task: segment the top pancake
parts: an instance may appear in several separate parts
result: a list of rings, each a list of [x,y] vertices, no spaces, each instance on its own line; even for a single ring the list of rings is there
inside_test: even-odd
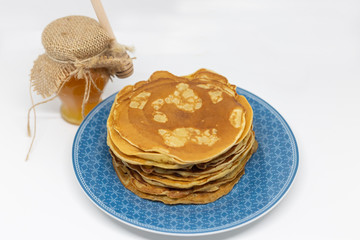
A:
[[[234,86],[229,84],[224,76],[202,69],[186,77],[178,77],[164,71],[155,72],[148,81],[139,82],[133,86],[128,86],[119,92],[111,110],[112,119],[108,121],[108,127],[113,129],[129,144],[142,151],[156,153],[175,159],[177,163],[199,163],[208,161],[218,156],[228,150],[236,143],[242,140],[250,131],[252,123],[252,109],[244,97],[237,95]]]

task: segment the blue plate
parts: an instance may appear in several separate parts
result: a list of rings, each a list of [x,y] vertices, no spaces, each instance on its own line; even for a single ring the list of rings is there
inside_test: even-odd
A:
[[[247,98],[254,111],[254,130],[259,146],[257,151],[247,163],[244,175],[229,194],[212,203],[201,205],[178,205],[172,206],[157,202],[142,199],[125,188],[119,180],[113,168],[112,161],[106,141],[107,134],[106,121],[116,94],[112,95],[97,106],[86,118],[80,126],[75,137],[73,145],[73,164],[76,176],[81,186],[89,198],[103,211],[121,222],[144,230],[171,235],[203,235],[226,231],[243,226],[263,216],[271,210],[284,196],[293,182],[298,166],[298,151],[296,141],[290,127],[276,110],[260,98],[238,87],[237,92]]]

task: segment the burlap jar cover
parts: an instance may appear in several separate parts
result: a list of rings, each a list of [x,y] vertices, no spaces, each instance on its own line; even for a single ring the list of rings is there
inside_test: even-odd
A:
[[[90,87],[93,86],[100,91],[91,77],[90,70],[98,68],[106,69],[111,77],[125,78],[131,75],[133,71],[133,66],[132,61],[127,52],[128,48],[116,42],[116,40],[111,38],[108,32],[100,26],[98,22],[91,18],[83,16],[68,16],[56,20],[50,23],[44,30],[42,34],[42,43],[45,49],[46,53],[41,55],[35,60],[34,65],[31,71],[31,83],[30,87],[38,94],[47,99],[34,105],[32,98],[32,106],[28,112],[28,132],[30,136],[29,116],[32,109],[35,113],[35,107],[40,104],[53,100],[57,96],[64,84],[73,77],[80,79],[84,79],[86,82],[84,98],[82,103],[83,109],[88,99],[90,92]],[[36,116],[34,122],[34,133],[32,143],[35,137],[36,123]]]

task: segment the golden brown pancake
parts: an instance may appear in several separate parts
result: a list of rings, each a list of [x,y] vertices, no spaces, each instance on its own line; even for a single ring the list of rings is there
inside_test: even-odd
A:
[[[152,173],[148,174],[142,171],[139,166],[126,164],[125,162],[119,162],[119,165],[125,165],[129,169],[135,172],[140,175],[144,181],[152,185],[164,187],[181,189],[185,189],[197,186],[201,186],[213,181],[226,178],[241,171],[242,171],[247,159],[253,154],[249,150],[243,154],[234,156],[234,162],[230,164],[224,166],[224,168],[211,174],[204,174],[204,176],[198,175],[197,177],[193,177],[189,178],[174,175],[166,175],[160,176],[156,174]]]
[[[244,173],[245,165],[257,148],[257,144],[252,126],[253,112],[245,97],[237,95],[235,86],[228,83],[227,78],[203,68],[194,73],[183,77],[179,77],[165,71],[159,71],[152,74],[148,81],[141,81],[132,86],[126,86],[117,94],[109,115],[107,123],[107,141],[113,160],[113,164],[119,178],[126,188],[143,198],[163,202],[167,204],[202,204],[214,201],[230,191]]]
[[[220,96],[213,100],[210,95],[214,91],[200,87],[197,81],[177,77],[174,81],[162,78],[150,81],[127,94],[128,97],[122,96],[116,103],[113,118],[113,127],[123,139],[132,145],[146,152],[158,152],[172,157],[179,163],[190,163],[206,161],[219,155],[227,150],[238,141],[247,125],[251,125],[247,124],[243,98],[231,96],[224,92],[219,91]],[[239,101],[243,99],[243,104]]]
[[[244,172],[242,172],[233,180],[224,184],[219,186],[217,190],[213,191],[203,192],[199,192],[188,190],[183,191],[174,189],[158,189],[157,194],[154,194],[155,191],[151,185],[147,185],[143,182],[134,183],[134,179],[127,168],[123,167],[116,167],[115,169],[118,176],[123,185],[128,189],[140,197],[151,200],[156,201],[160,201],[166,204],[203,204],[215,201],[216,200],[231,191],[233,187],[238,181]],[[143,189],[147,186],[150,188],[147,190]],[[141,187],[141,183],[145,185],[145,187]],[[142,189],[143,191],[137,190]],[[146,193],[150,191],[151,193]]]

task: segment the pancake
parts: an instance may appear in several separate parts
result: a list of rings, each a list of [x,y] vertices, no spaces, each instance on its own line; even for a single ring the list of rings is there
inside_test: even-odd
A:
[[[151,185],[145,185],[151,188],[147,191],[138,186],[145,183],[134,183],[134,179],[127,168],[123,167],[116,167],[115,169],[118,176],[123,185],[128,189],[137,195],[142,198],[151,200],[156,201],[160,201],[166,204],[203,204],[207,203],[212,202],[225,195],[230,192],[234,185],[238,182],[240,178],[245,172],[242,172],[236,176],[234,180],[223,184],[217,187],[217,190],[213,191],[198,191],[184,190],[186,191],[167,189],[158,189],[157,194],[154,194],[155,191]],[[140,191],[139,188],[143,190],[144,191]]]
[[[245,108],[240,101],[247,102],[245,98],[231,96],[226,93],[220,92],[222,99],[214,102],[210,95],[213,91],[197,86],[199,81],[192,81],[186,78],[178,77],[170,80],[162,78],[150,81],[146,84],[142,84],[139,88],[135,88],[130,92],[119,98],[115,105],[113,126],[120,136],[132,145],[146,152],[158,152],[173,157],[177,163],[185,163],[204,162],[219,155],[227,150],[238,141],[246,127],[252,123],[246,124]]]
[[[173,169],[179,168],[178,165],[180,164],[185,167],[186,163],[185,164],[179,160],[173,157],[167,156],[169,155],[153,152],[145,152],[131,144],[121,137],[116,130],[109,126],[113,125],[113,111],[111,111],[108,120],[108,144],[114,148],[114,153],[120,158],[127,158],[130,163],[137,164],[136,161],[138,161],[138,164],[151,165],[159,165],[160,162],[160,167],[164,167],[164,164]],[[236,144],[236,146],[241,147],[239,144],[247,135],[246,136],[239,138],[237,142],[233,147],[234,149]],[[251,129],[251,125],[247,126],[246,124],[244,133],[249,133],[247,132]],[[132,157],[130,157],[133,155],[141,158]],[[252,116],[252,110],[250,115],[249,113],[248,116]],[[245,105],[246,109],[250,107]],[[150,161],[144,161],[144,159],[148,160]]]
[[[124,164],[128,168],[140,175],[144,181],[152,185],[173,188],[181,189],[185,189],[190,188],[196,186],[201,186],[209,182],[217,180],[223,178],[227,177],[232,174],[237,173],[241,171],[243,166],[246,162],[243,162],[251,156],[250,151],[247,151],[246,153],[234,156],[234,162],[225,166],[224,168],[211,174],[207,174],[201,175],[195,177],[189,178],[173,175],[165,175],[161,176],[154,174],[147,174],[142,171],[138,166],[131,166],[123,162],[119,164]]]
[[[227,194],[239,180],[244,173],[245,166],[257,148],[255,134],[252,129],[253,113],[252,109],[245,97],[237,94],[235,86],[228,83],[226,78],[214,72],[205,69],[201,69],[196,72],[187,76],[179,77],[165,71],[158,71],[152,74],[148,81],[141,81],[132,86],[126,86],[118,93],[111,108],[107,122],[107,142],[113,161],[114,168],[120,180],[126,188],[143,198],[168,204],[205,204],[213,201]]]

